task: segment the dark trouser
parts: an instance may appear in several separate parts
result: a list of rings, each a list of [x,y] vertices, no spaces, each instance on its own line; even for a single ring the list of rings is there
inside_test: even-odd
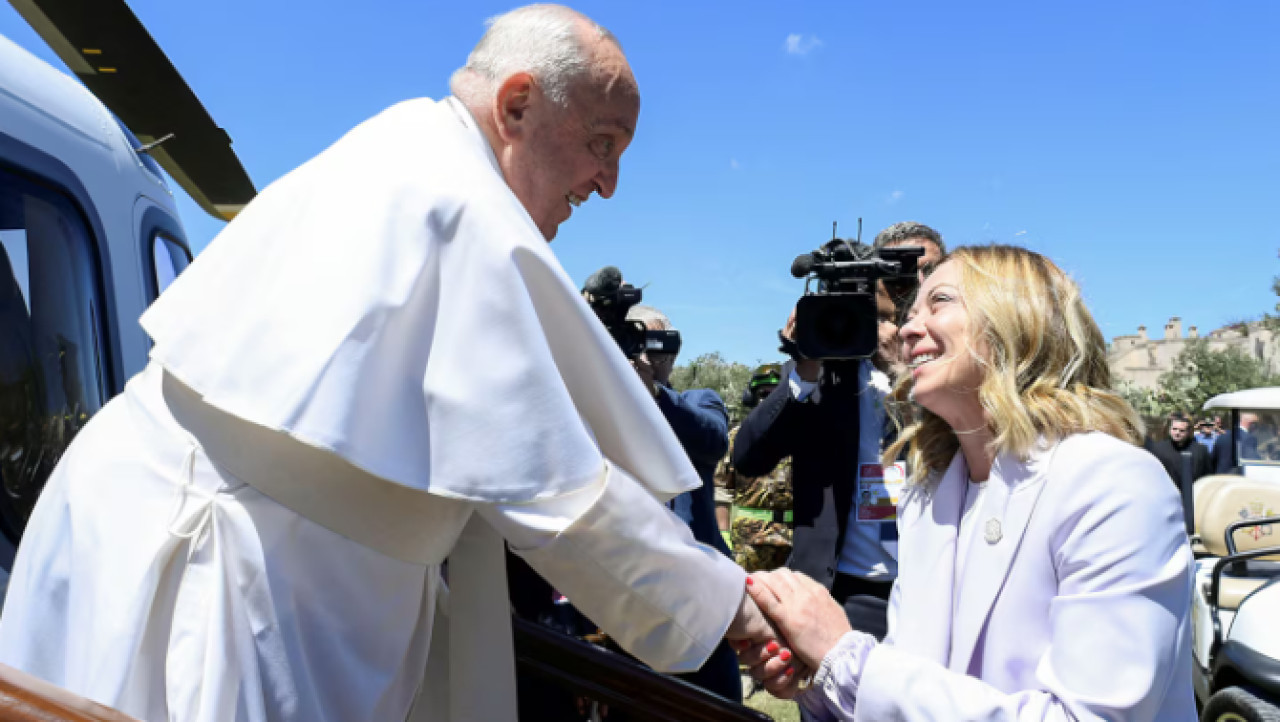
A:
[[[852,627],[856,630],[871,634],[879,640],[883,639],[887,632],[887,611],[888,601],[892,588],[893,581],[875,581],[837,572],[830,593],[837,603],[842,605]]]

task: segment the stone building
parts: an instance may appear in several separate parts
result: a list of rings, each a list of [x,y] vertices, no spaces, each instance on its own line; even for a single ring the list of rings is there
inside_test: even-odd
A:
[[[1173,369],[1174,361],[1190,341],[1200,338],[1197,328],[1191,325],[1183,337],[1181,319],[1173,316],[1165,325],[1163,334],[1156,338],[1150,337],[1145,326],[1139,326],[1137,334],[1116,336],[1108,348],[1108,360],[1116,383],[1127,381],[1141,388],[1155,388],[1161,375]],[[1204,336],[1211,350],[1235,348],[1263,362],[1271,374],[1280,373],[1280,336],[1260,321],[1246,324],[1237,324],[1217,329]]]

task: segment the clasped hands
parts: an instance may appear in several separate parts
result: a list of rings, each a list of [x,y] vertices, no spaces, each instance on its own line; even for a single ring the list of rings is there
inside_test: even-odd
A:
[[[750,668],[751,675],[776,697],[787,699],[793,698],[817,669],[826,655],[851,628],[844,611],[831,597],[827,589],[806,575],[783,568],[770,572],[755,572],[747,578],[747,592],[737,615],[726,634],[742,662]]]

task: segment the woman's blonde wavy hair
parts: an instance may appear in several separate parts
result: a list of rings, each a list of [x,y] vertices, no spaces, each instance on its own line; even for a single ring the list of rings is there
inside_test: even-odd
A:
[[[1139,415],[1112,389],[1104,338],[1082,299],[1079,287],[1061,269],[1039,253],[1016,247],[995,245],[957,248],[943,260],[958,266],[961,295],[970,319],[969,351],[985,370],[978,394],[994,439],[990,443],[996,455],[1010,453],[1025,459],[1042,437],[1050,444],[1078,432],[1099,431],[1139,445],[1144,431]],[[884,454],[888,464],[907,446],[912,484],[939,478],[960,446],[956,434],[942,418],[908,401],[912,383],[910,374],[903,374],[893,393],[891,406],[901,431],[896,441]]]

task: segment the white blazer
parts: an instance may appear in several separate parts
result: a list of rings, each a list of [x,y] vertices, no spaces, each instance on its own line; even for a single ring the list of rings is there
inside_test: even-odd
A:
[[[975,519],[979,526],[967,554],[964,577],[957,587],[954,577],[958,525],[968,473],[963,454],[958,454],[937,484],[910,491],[900,505],[899,575],[889,606],[889,637],[868,656],[860,679],[855,717],[860,720],[1113,720],[1194,722],[1196,715],[1192,689],[1189,616],[1193,560],[1184,528],[1180,499],[1159,462],[1147,452],[1100,432],[1073,436],[1023,462],[1009,455],[997,458]]]

